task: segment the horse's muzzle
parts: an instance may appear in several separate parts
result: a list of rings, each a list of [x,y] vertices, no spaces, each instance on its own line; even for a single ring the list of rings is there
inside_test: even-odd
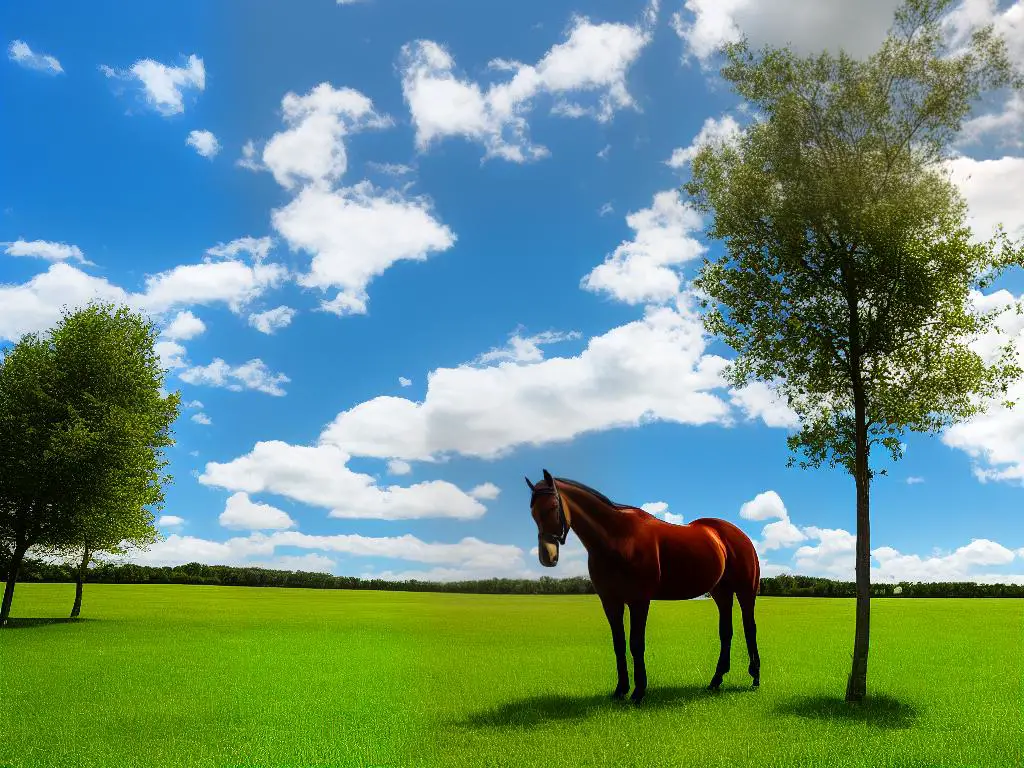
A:
[[[547,567],[554,567],[557,563],[559,555],[559,546],[557,543],[542,539],[538,540],[538,557],[541,565]]]

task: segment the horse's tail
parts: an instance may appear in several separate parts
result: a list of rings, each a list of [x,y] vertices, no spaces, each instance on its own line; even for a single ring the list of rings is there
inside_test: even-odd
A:
[[[752,596],[760,593],[760,566],[758,554],[751,539],[737,526],[727,521],[716,518],[703,518],[691,522],[703,525],[714,530],[725,544],[728,556],[727,565],[727,575],[734,588],[741,592],[750,589]]]

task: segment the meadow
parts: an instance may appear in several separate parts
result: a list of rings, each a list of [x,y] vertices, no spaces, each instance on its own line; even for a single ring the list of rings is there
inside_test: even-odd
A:
[[[751,691],[737,609],[732,668],[719,694],[705,692],[718,650],[715,606],[708,600],[653,604],[647,633],[648,697],[640,707],[607,699],[615,680],[609,632],[596,596],[471,595],[170,585],[87,585],[82,620],[64,623],[74,592],[69,584],[20,584],[14,604],[15,628],[0,631],[0,766],[569,766],[985,766],[1024,766],[1024,599],[874,599],[868,704],[853,709],[842,702],[853,637],[852,599],[759,598],[758,611],[763,686]]]

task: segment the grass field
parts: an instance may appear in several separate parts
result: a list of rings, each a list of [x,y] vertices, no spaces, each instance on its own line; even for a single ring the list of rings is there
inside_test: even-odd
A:
[[[462,766],[985,766],[1024,766],[1024,600],[873,600],[869,704],[853,712],[841,702],[852,642],[853,602],[848,600],[763,598],[757,602],[763,687],[750,691],[741,632],[734,639],[732,668],[719,695],[704,692],[718,654],[715,606],[709,601],[653,604],[648,629],[649,693],[641,707],[607,700],[615,681],[610,636],[596,596],[488,596],[154,585],[87,585],[83,617],[78,623],[21,622],[0,635],[0,766],[350,766],[395,765]],[[19,584],[13,616],[38,619],[66,616],[74,593],[71,585]]]

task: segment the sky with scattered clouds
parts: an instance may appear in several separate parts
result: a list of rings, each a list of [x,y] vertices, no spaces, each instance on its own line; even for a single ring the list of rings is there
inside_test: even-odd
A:
[[[720,378],[730,351],[703,333],[689,284],[702,257],[720,250],[679,191],[698,141],[735,135],[750,117],[717,73],[716,46],[745,32],[753,43],[866,55],[882,40],[897,4],[891,0],[663,0],[575,0],[504,4],[404,0],[247,2],[245,13],[195,0],[160,11],[105,1],[52,14],[28,2],[5,3],[0,13],[7,54],[0,73],[5,109],[0,140],[0,344],[51,325],[61,310],[94,297],[126,303],[150,315],[160,328],[159,353],[184,402],[169,455],[174,480],[158,523],[165,540],[133,558],[143,563],[250,563],[363,576],[442,579],[585,574],[586,555],[573,536],[555,572],[539,567],[524,475],[538,480],[544,467],[678,524],[706,515],[732,520],[756,540],[766,574],[787,572],[850,579],[853,574],[854,487],[842,471],[787,469],[785,436],[793,417],[762,385],[731,391]],[[908,435],[906,457],[873,487],[873,563],[875,579],[1024,581],[1024,414],[995,411],[936,436]],[[998,224],[1024,235],[1024,101],[1001,93],[985,101],[966,124],[951,169],[969,203],[971,227],[983,238]],[[945,21],[954,42],[979,24],[995,23],[1024,67],[1024,1],[964,0]],[[997,302],[1024,291],[1020,276],[1011,276],[980,300]],[[1024,339],[1024,319],[1006,316],[1005,326]]]

